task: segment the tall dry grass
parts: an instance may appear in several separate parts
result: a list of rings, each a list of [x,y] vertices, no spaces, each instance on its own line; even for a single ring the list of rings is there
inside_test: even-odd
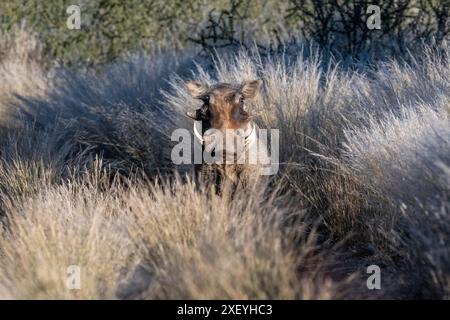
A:
[[[0,211],[2,218],[0,241],[0,295],[6,298],[320,298],[449,298],[450,261],[449,242],[449,131],[450,73],[448,44],[441,48],[425,48],[420,57],[410,57],[409,62],[391,61],[356,70],[322,59],[319,53],[263,57],[256,52],[240,52],[233,55],[219,55],[212,65],[196,59],[188,52],[184,57],[155,52],[148,55],[133,55],[95,70],[67,70],[62,67],[44,68],[27,60],[17,62],[11,57],[0,61],[2,87],[0,98],[3,131],[0,148]],[[252,105],[260,127],[280,129],[280,171],[264,190],[245,190],[217,195],[206,185],[195,188],[188,170],[173,167],[168,156],[171,130],[180,127],[191,128],[182,112],[197,106],[184,87],[184,79],[194,79],[208,83],[220,81],[239,82],[256,78],[264,79],[263,93]],[[65,268],[73,263],[82,266],[82,290],[67,291]],[[366,266],[378,264],[382,271],[382,290],[375,292],[366,289]],[[19,120],[14,128],[8,126],[13,119]]]
[[[336,284],[326,270],[333,261],[317,250],[312,232],[302,239],[302,247],[293,247],[290,237],[303,235],[304,225],[300,222],[288,229],[279,224],[297,213],[280,208],[261,192],[256,192],[250,202],[244,194],[231,199],[229,194],[220,196],[207,189],[196,191],[192,182],[183,183],[179,179],[171,184],[139,183],[130,188],[117,183],[109,184],[100,172],[97,177],[87,177],[44,190],[22,202],[8,204],[5,225],[0,238],[2,253],[0,258],[3,294],[13,298],[47,299],[60,298],[70,299],[117,298],[261,298],[303,299],[345,297],[351,279]],[[66,290],[66,267],[78,264],[81,268],[81,291]]]

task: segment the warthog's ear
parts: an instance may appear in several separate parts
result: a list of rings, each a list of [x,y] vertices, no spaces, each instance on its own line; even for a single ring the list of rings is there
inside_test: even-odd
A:
[[[208,87],[205,85],[197,81],[187,81],[186,84],[186,86],[189,92],[193,98],[199,98],[204,95],[207,91]]]
[[[257,79],[259,80],[248,81],[243,83],[240,90],[245,99],[251,99],[255,98],[258,94],[261,88],[262,84],[262,80]]]

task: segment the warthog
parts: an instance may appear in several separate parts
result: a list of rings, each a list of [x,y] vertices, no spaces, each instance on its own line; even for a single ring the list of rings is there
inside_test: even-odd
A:
[[[202,151],[208,151],[215,160],[211,161],[202,156],[202,163],[195,166],[195,171],[197,179],[213,182],[219,192],[224,179],[230,180],[234,185],[243,184],[247,185],[259,181],[262,165],[268,165],[270,161],[266,145],[259,142],[260,130],[253,120],[255,115],[248,110],[247,101],[256,98],[261,88],[262,80],[255,80],[236,85],[225,83],[218,83],[210,86],[194,81],[187,81],[186,86],[193,97],[202,101],[203,105],[193,112],[188,112],[187,115],[194,120],[194,132],[196,139],[202,144]]]

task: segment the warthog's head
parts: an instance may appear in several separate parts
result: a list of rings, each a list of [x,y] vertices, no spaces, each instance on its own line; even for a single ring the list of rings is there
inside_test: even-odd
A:
[[[225,138],[227,133],[234,132],[238,135],[244,135],[244,137],[249,137],[255,129],[252,117],[247,108],[246,101],[253,99],[258,95],[262,84],[262,80],[246,81],[239,85],[235,85],[227,83],[220,83],[210,86],[194,81],[189,81],[185,84],[193,97],[202,101],[203,105],[198,109],[193,112],[186,114],[191,118],[202,123],[202,132],[199,132],[194,125],[194,130],[197,136],[206,146],[210,140],[218,141],[213,136],[219,133]],[[224,141],[223,146],[226,145]]]

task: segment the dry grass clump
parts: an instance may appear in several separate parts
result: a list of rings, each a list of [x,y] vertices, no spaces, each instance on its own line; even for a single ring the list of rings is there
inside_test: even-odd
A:
[[[52,80],[52,72],[48,73],[43,70],[43,49],[35,34],[23,27],[24,28],[15,28],[9,32],[0,31],[0,132],[1,135],[5,135],[8,129],[20,127],[21,123],[15,119],[16,113],[16,109],[11,105],[16,96],[27,97],[42,97],[53,83]]]
[[[92,177],[86,177],[78,182],[70,182],[41,192],[19,205],[10,205],[0,239],[1,246],[0,263],[0,284],[4,295],[16,298],[64,298],[68,299],[115,298],[246,298],[336,298],[345,296],[344,284],[348,287],[350,279],[337,285],[326,272],[331,260],[318,253],[314,241],[314,235],[306,233],[303,225],[299,223],[293,228],[284,228],[280,224],[294,213],[277,207],[271,198],[257,191],[249,202],[247,196],[238,196],[233,199],[228,195],[219,196],[210,190],[196,191],[192,182],[182,183],[180,179],[173,183],[140,184],[126,189],[118,183],[111,184],[102,191]],[[82,269],[80,290],[71,291],[66,288],[66,268],[70,265],[79,265]],[[298,248],[292,246],[291,241],[293,236],[303,240]]]
[[[324,274],[325,259],[306,275],[299,272],[299,266],[307,263],[317,255],[312,234],[307,236],[305,226],[299,223],[293,229],[283,229],[282,222],[294,213],[278,207],[273,203],[274,199],[266,198],[261,191],[255,190],[250,200],[245,192],[239,192],[232,197],[226,190],[224,195],[218,196],[213,191],[205,189],[198,192],[194,192],[195,186],[191,183],[184,185],[177,184],[160,189],[151,190],[152,202],[146,202],[149,191],[141,190],[129,201],[135,222],[133,234],[139,234],[139,243],[144,258],[143,262],[151,271],[150,277],[156,279],[141,296],[145,298],[242,299],[256,299],[330,298],[339,295],[332,279]],[[304,242],[297,248],[292,246],[290,237],[300,234]]]
[[[21,110],[47,130],[61,131],[60,144],[72,143],[72,155],[83,155],[79,161],[101,155],[106,166],[125,175],[140,169],[151,175],[159,171],[165,172],[173,170],[170,158],[170,151],[173,144],[170,138],[172,131],[186,125],[182,111],[163,104],[161,90],[167,86],[167,81],[174,72],[185,72],[190,63],[183,58],[157,52],[145,56],[138,54],[129,56],[114,64],[105,66],[99,70],[74,73],[66,71],[59,72],[54,79],[59,84],[43,99],[35,99],[26,101],[27,110],[21,107]]]
[[[85,299],[114,298],[116,286],[121,270],[133,261],[131,254],[131,242],[118,218],[120,214],[120,199],[112,194],[101,193],[92,188],[81,186],[67,185],[43,192],[8,211],[6,224],[4,225],[0,239],[1,247],[1,283],[8,297],[23,299]],[[66,284],[68,279],[67,268],[73,264],[81,267],[81,290],[69,290]]]
[[[33,125],[29,125],[25,124],[20,130],[9,130],[8,134],[3,137],[0,149],[0,218],[4,212],[4,206],[8,203],[14,204],[52,186],[66,178],[71,174],[78,172],[80,168],[74,165],[77,160],[67,161],[65,159],[70,149],[69,145],[58,145],[55,136],[54,132],[41,132]]]
[[[411,277],[415,276],[420,284],[419,294],[423,297],[448,298],[450,275],[448,271],[450,252],[447,244],[450,240],[449,198],[450,194],[448,168],[450,149],[450,134],[447,104],[442,102],[432,107],[423,105],[414,110],[404,109],[401,116],[391,115],[381,122],[371,119],[371,125],[363,131],[348,132],[346,158],[355,175],[366,185],[370,185],[376,190],[380,190],[381,196],[388,200],[391,205],[376,219],[385,223],[379,226],[373,224],[368,226],[372,233],[381,233],[398,254],[405,257],[411,271]]]

